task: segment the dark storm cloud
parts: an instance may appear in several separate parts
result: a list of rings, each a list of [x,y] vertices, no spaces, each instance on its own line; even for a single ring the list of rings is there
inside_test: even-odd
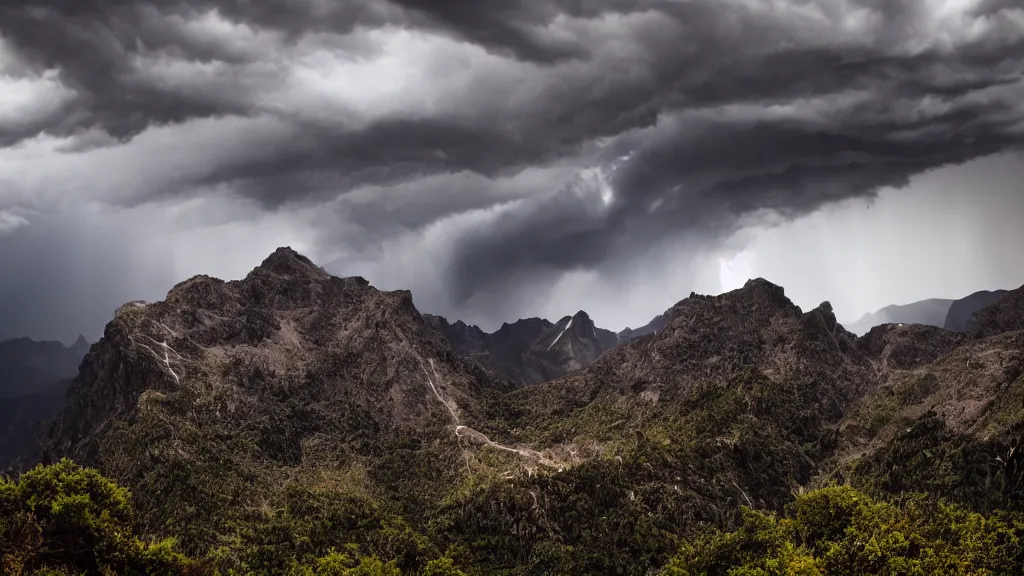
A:
[[[82,129],[101,127],[116,138],[132,137],[151,125],[178,122],[193,118],[241,111],[221,102],[199,95],[141,85],[130,80],[132,60],[142,49],[157,49],[161,46],[146,46],[145,42],[160,37],[150,28],[163,26],[162,21],[147,20],[144,7],[108,3],[58,2],[50,4],[19,4],[0,7],[0,34],[11,42],[22,58],[39,69],[59,68],[62,83],[77,93],[77,98],[51,117],[48,125],[38,127],[51,134],[68,135]],[[35,134],[21,132],[11,134],[0,132],[0,144],[10,144],[19,139]]]
[[[47,125],[0,135],[8,144],[44,127],[56,135],[99,126],[117,138],[129,138],[150,126],[221,115],[274,116],[293,127],[282,144],[242,154],[172,188],[139,192],[133,202],[222,186],[272,209],[294,202],[318,202],[361,187],[393,187],[448,173],[473,173],[492,180],[555,162],[603,162],[615,200],[603,207],[597,195],[546,188],[506,213],[501,223],[475,229],[456,245],[450,267],[452,291],[461,300],[520,271],[589,268],[640,249],[656,238],[684,229],[704,231],[709,238],[728,234],[745,214],[768,208],[790,216],[811,212],[825,203],[875,193],[880,187],[901,186],[919,172],[1021,146],[1024,42],[1019,2],[991,0],[980,3],[968,18],[932,33],[934,5],[924,1],[861,0],[777,3],[646,0],[584,0],[285,2],[272,2],[110,3],[72,2],[0,8],[0,31],[26,60],[39,68],[59,67],[62,81],[79,95]],[[190,32],[182,23],[213,7],[230,20],[285,35],[283,46],[268,38],[253,40],[274,49],[293,45],[310,32],[338,34],[390,25],[444,33],[516,61],[536,98],[504,107],[484,83],[467,85],[460,109],[433,114],[420,110],[353,123],[315,121],[286,107],[270,110],[244,91],[279,88],[286,74],[272,66],[259,79],[243,78],[232,88],[189,89],[138,80],[134,69],[140,55],[224,63],[226,74],[244,75],[263,52]],[[864,9],[862,29],[845,29],[851,8]],[[989,32],[973,38],[963,32],[982,19]],[[948,44],[933,38],[963,33]]]
[[[635,139],[625,138],[616,152],[632,152],[630,158],[608,179],[617,196],[606,213],[567,208],[562,200],[530,207],[519,222],[481,230],[463,241],[452,269],[451,287],[466,298],[475,290],[500,284],[513,267],[542,270],[595,266],[607,260],[614,248],[627,257],[662,237],[684,230],[701,232],[707,240],[729,236],[741,222],[739,217],[767,207],[791,218],[809,213],[827,203],[873,194],[883,187],[904,187],[912,176],[938,166],[956,164],[1021,146],[1023,135],[1004,119],[1011,114],[1020,123],[1024,115],[1013,107],[992,103],[960,106],[926,118],[901,118],[888,107],[883,114],[874,103],[849,111],[855,118],[839,117],[832,124],[776,121],[762,124],[738,121],[678,118]]]
[[[563,192],[550,197],[532,198],[475,228],[456,246],[450,263],[448,289],[454,302],[463,303],[481,290],[507,286],[512,279],[528,280],[527,276],[548,275],[552,272],[595,267],[607,259],[621,231],[609,225],[607,219],[595,205],[596,198],[576,193],[575,187],[587,187],[591,182],[576,180]]]
[[[203,180],[202,184],[234,183],[244,195],[253,197],[270,207],[279,206],[292,200],[370,185],[389,186],[441,173],[470,172],[488,177],[499,177],[535,163],[544,163],[555,154],[535,141],[523,142],[484,125],[464,126],[437,120],[392,120],[378,122],[356,132],[334,131],[314,126],[303,126],[294,140],[287,146],[270,155],[260,155],[255,163],[249,158],[219,167]]]
[[[396,4],[402,5],[426,17],[427,21],[462,38],[519,58],[544,63],[552,63],[565,59],[585,57],[586,50],[577,42],[562,40],[546,37],[539,28],[549,23],[553,18],[566,12],[559,2],[518,0],[496,3],[426,0],[394,0]]]
[[[493,289],[509,277],[508,263],[537,272],[595,266],[617,255],[628,258],[660,238],[681,231],[701,231],[708,242],[728,236],[741,224],[740,216],[768,208],[791,218],[807,214],[830,202],[872,195],[884,187],[904,187],[912,176],[936,167],[962,163],[1005,150],[1019,149],[1024,141],[1024,106],[1019,102],[1024,45],[1020,40],[984,50],[989,38],[952,55],[925,53],[904,58],[855,50],[847,52],[813,49],[750,58],[722,67],[716,75],[696,81],[685,75],[665,93],[659,127],[621,136],[607,149],[605,161],[629,154],[629,160],[608,177],[617,197],[608,211],[597,217],[584,211],[532,206],[522,225],[481,230],[465,239],[452,266],[450,288],[462,299],[476,290]],[[814,98],[822,99],[823,115],[802,118],[764,113],[744,118],[742,111],[715,108],[728,105],[812,107]],[[841,104],[842,97],[867,94],[854,104]],[[984,91],[1017,90],[999,98]],[[599,230],[574,231],[589,224]]]

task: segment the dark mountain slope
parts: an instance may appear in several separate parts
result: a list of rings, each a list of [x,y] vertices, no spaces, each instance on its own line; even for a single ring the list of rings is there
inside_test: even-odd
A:
[[[551,322],[539,318],[521,319],[512,324],[506,323],[495,333],[486,333],[477,326],[470,326],[461,321],[451,324],[442,317],[424,314],[424,318],[444,335],[457,355],[475,360],[491,372],[506,377],[517,385],[521,385],[543,381],[547,377],[541,372],[545,369],[536,357],[531,354],[531,348],[542,336],[554,326]]]
[[[65,405],[67,392],[71,379],[56,382],[39,390],[32,394],[0,401],[0,471],[16,465],[24,459],[31,459],[35,451],[35,440],[39,431],[43,429],[45,422],[57,414]]]
[[[1007,291],[994,302],[975,313],[975,322],[971,329],[972,336],[978,338],[1009,332],[1024,330],[1024,286],[1013,290]]]
[[[72,378],[77,374],[79,366],[89,347],[89,343],[80,335],[72,346],[66,347],[58,342],[48,341],[38,342],[25,338],[0,342],[0,398],[14,398],[38,393],[64,379]]]
[[[620,343],[627,342],[646,335],[651,334],[663,329],[668,322],[668,316],[669,312],[657,316],[647,324],[637,329],[633,329],[628,327],[624,329],[617,334]]]
[[[995,291],[980,291],[958,300],[954,301],[950,307],[943,325],[946,330],[958,332],[970,332],[976,324],[975,313],[982,309],[995,303],[1006,294],[1007,290],[997,290]]]
[[[32,458],[36,436],[44,421],[53,416],[63,407],[69,382],[78,372],[78,368],[89,348],[89,343],[80,335],[72,346],[66,347],[62,343],[49,341],[38,342],[25,338],[0,342],[0,471],[25,458]]]

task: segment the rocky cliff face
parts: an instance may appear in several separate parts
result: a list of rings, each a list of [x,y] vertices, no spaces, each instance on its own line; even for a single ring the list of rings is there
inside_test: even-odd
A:
[[[545,332],[533,348],[536,355],[544,362],[562,372],[555,377],[587,366],[594,362],[601,354],[617,345],[618,341],[616,334],[610,331],[597,328],[587,313],[581,310],[574,315],[562,318],[549,330]],[[551,370],[552,376],[556,370]]]

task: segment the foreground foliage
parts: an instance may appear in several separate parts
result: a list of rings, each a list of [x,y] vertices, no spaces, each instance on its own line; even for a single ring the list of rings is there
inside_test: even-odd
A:
[[[1024,573],[1024,520],[1020,516],[998,513],[988,517],[939,501],[923,497],[908,497],[897,503],[878,502],[850,487],[839,486],[820,489],[798,497],[781,520],[770,514],[744,509],[742,525],[732,532],[715,531],[685,545],[663,571],[666,576],[712,575],[747,576],[792,575],[796,576],[884,574],[929,575],[988,575]]]
[[[134,517],[130,494],[95,471],[83,468],[65,460],[48,467],[40,466],[22,475],[17,482],[0,477],[0,566],[3,574],[18,576],[24,574],[100,574],[141,575],[204,574],[200,567],[176,551],[174,539],[151,542],[142,541],[132,533]]]
[[[250,527],[263,538],[252,536],[243,561],[218,558],[216,551],[199,562],[178,552],[173,538],[153,543],[137,537],[130,493],[94,471],[65,460],[51,466],[39,466],[16,480],[0,479],[0,558],[3,575],[203,575],[282,574],[288,576],[459,576],[491,574],[594,574],[639,571],[650,574],[660,555],[669,559],[660,573],[666,576],[725,575],[729,576],[906,574],[911,575],[995,575],[1024,573],[1024,516],[1000,511],[985,515],[927,496],[906,496],[890,501],[877,500],[849,486],[831,486],[799,495],[780,515],[741,507],[735,530],[710,529],[681,538],[656,526],[658,521],[638,522],[624,509],[605,519],[605,533],[591,534],[582,514],[598,512],[606,505],[591,499],[607,497],[616,490],[614,476],[604,469],[611,492],[567,495],[563,512],[578,519],[584,531],[570,538],[581,546],[566,546],[526,528],[532,522],[529,507],[519,510],[520,526],[509,526],[515,537],[525,539],[520,548],[509,548],[482,531],[476,539],[465,533],[479,557],[492,547],[521,552],[506,558],[507,568],[474,562],[467,546],[452,546],[444,556],[435,552],[444,534],[420,535],[395,517],[386,517],[351,498],[296,492],[277,524]],[[579,479],[565,478],[563,488],[586,488]],[[628,527],[635,542],[622,539],[622,526]]]

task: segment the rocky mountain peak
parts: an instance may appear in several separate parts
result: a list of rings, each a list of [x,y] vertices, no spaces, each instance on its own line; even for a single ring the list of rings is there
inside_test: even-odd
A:
[[[811,312],[818,315],[828,330],[833,331],[837,328],[838,322],[831,304],[829,301],[824,301]]]
[[[427,315],[427,320],[441,331],[458,355],[473,359],[492,373],[519,385],[534,384],[560,377],[589,364],[605,351],[617,345],[620,341],[616,333],[596,327],[589,315],[581,309],[571,316],[564,316],[555,323],[539,318],[520,319],[513,323],[504,323],[494,333],[487,333],[476,326],[469,326],[461,321],[450,323],[442,317]]]
[[[761,326],[777,316],[792,318],[799,318],[803,312],[786,296],[783,288],[762,278],[748,280],[743,287],[716,296],[693,294],[672,307],[666,315],[665,331],[675,327],[693,331],[695,325],[702,324],[717,325],[724,322],[744,324],[750,326]]]
[[[83,334],[79,334],[76,340],[72,344],[68,349],[79,350],[83,350],[87,351],[90,344]]]
[[[205,275],[197,275],[175,285],[168,293],[165,299],[166,302],[181,306],[186,306],[204,310],[221,310],[231,302],[235,302],[235,295],[227,283],[222,280]],[[140,305],[144,302],[128,303],[128,305]]]
[[[313,455],[304,453],[304,442],[337,434],[336,445],[351,445],[345,434],[375,442],[405,430],[444,430],[456,415],[470,417],[476,404],[468,391],[488,384],[481,368],[456,358],[446,340],[416,310],[409,291],[383,292],[372,287],[362,278],[334,278],[289,248],[278,249],[243,280],[227,282],[201,275],[176,285],[161,303],[134,302],[120,307],[69,389],[69,406],[49,430],[43,445],[53,454],[72,454],[88,464],[101,457],[95,447],[110,441],[103,423],[117,417],[145,423],[153,414],[172,422],[192,418],[254,423],[253,438],[287,438],[274,446],[254,445],[260,457],[296,464]],[[309,412],[300,427],[286,432],[276,429],[281,415],[297,406]]]
[[[591,322],[590,316],[585,310],[580,310],[572,316],[572,319],[577,322]]]
[[[323,279],[329,276],[326,272],[316,265],[309,259],[289,247],[279,247],[258,266],[256,270],[263,271],[286,277],[305,276]]]
[[[786,295],[784,288],[769,281],[763,278],[755,278],[747,281],[742,288],[737,291],[745,300],[756,305],[763,303],[775,307],[782,309],[791,309],[796,307]]]

